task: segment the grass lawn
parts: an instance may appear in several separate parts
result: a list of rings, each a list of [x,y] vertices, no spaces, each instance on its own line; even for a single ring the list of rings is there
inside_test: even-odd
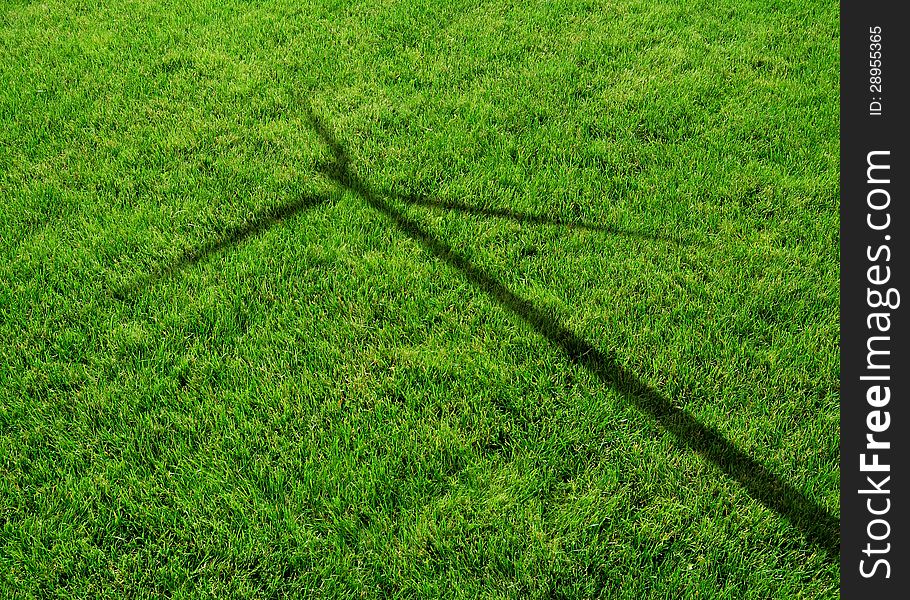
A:
[[[838,596],[838,5],[828,2],[723,0],[685,3],[651,0],[308,0],[0,1],[0,597],[418,598],[805,598]]]

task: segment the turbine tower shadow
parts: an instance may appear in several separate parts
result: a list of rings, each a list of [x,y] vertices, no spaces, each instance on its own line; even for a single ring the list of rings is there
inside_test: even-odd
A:
[[[321,166],[320,171],[345,189],[360,197],[371,207],[389,219],[401,232],[415,240],[433,255],[459,271],[472,283],[562,351],[570,361],[585,368],[606,385],[616,390],[673,435],[679,445],[696,452],[744,487],[753,498],[785,518],[803,533],[810,542],[824,551],[833,559],[837,557],[840,543],[839,520],[822,507],[728,440],[718,430],[701,422],[644,382],[635,374],[526,299],[521,297],[376,193],[350,169],[350,161],[342,146],[327,128],[308,107],[307,112],[312,126],[331,151],[334,161]]]

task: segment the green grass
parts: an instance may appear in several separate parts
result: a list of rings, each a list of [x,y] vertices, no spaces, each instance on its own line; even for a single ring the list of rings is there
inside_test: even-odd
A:
[[[1,0],[0,10],[0,597],[675,598],[836,597],[838,488],[838,12],[832,3],[733,1],[456,0],[89,2]]]

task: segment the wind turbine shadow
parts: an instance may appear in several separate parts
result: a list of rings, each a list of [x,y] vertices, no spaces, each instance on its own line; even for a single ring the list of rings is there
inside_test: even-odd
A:
[[[327,127],[307,107],[310,123],[331,151],[334,162],[321,165],[320,170],[342,187],[361,197],[371,207],[388,218],[401,232],[415,240],[433,255],[459,271],[465,278],[563,352],[569,361],[581,366],[596,376],[603,384],[611,387],[672,434],[679,446],[696,452],[746,489],[751,496],[768,508],[776,512],[801,531],[807,539],[834,559],[839,553],[840,536],[838,519],[750,455],[740,449],[715,428],[702,423],[604,352],[562,324],[558,320],[516,293],[377,194],[349,168],[350,160],[342,146]]]
[[[568,360],[588,370],[604,384],[611,387],[672,434],[678,444],[699,454],[745,488],[751,496],[789,521],[813,544],[835,559],[839,550],[839,519],[728,440],[716,429],[700,422],[607,354],[562,324],[558,320],[516,293],[376,193],[350,169],[350,160],[343,148],[326,126],[307,108],[310,123],[331,151],[334,161],[320,165],[318,169],[341,187],[360,197],[372,208],[387,218],[403,233],[421,244],[428,252],[457,270],[473,284],[563,352]],[[199,248],[190,250],[116,294],[121,297],[134,293],[139,288],[183,268],[202,262],[218,252],[243,241],[301,212],[326,202],[328,198],[311,196],[261,211],[247,223],[230,228],[221,237]],[[459,205],[423,201],[424,205],[541,223],[569,225],[550,219],[506,211],[492,212]]]

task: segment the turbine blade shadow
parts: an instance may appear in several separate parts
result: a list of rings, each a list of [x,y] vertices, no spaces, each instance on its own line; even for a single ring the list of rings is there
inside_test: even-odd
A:
[[[687,245],[692,243],[682,238],[659,234],[654,234],[578,221],[538,214],[521,212],[508,209],[489,208],[479,207],[457,202],[432,199],[416,195],[397,195],[401,200],[408,204],[421,206],[436,210],[448,210],[489,217],[511,220],[519,223],[550,226],[559,226],[579,230],[600,232],[615,235],[675,243]]]
[[[154,271],[138,278],[131,284],[117,291],[115,295],[121,298],[135,294],[138,290],[180,270],[205,261],[215,254],[228,248],[239,244],[280,222],[288,220],[299,213],[327,202],[328,198],[315,196],[306,196],[297,200],[264,209],[255,214],[251,220],[243,224],[231,227],[220,237],[199,247],[188,249],[176,258],[168,263],[161,265]]]

